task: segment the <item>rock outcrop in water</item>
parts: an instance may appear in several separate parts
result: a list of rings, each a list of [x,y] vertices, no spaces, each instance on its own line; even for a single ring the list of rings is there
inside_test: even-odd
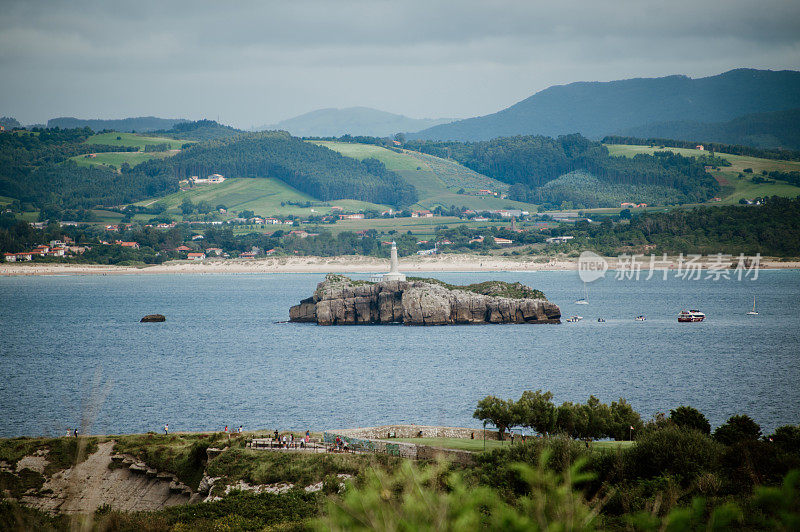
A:
[[[160,314],[154,314],[150,315],[146,315],[139,321],[143,323],[148,322],[165,322],[165,316],[164,316]]]
[[[543,293],[518,283],[507,283],[495,281],[460,287],[448,285],[433,279],[414,279],[373,283],[352,280],[344,276],[330,274],[318,286],[313,296],[290,308],[290,322],[313,322],[323,325],[385,324],[400,323],[407,325],[430,325],[508,323],[560,323],[561,312],[558,306],[546,300]]]

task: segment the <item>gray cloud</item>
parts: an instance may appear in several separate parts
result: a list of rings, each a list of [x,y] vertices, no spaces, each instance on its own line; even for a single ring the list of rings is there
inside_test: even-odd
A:
[[[4,1],[0,23],[0,114],[14,115],[24,122],[43,121],[52,116],[111,117],[146,115],[217,118],[242,127],[272,122],[320,107],[365,105],[414,116],[470,116],[492,112],[551,85],[583,80],[603,80],[682,73],[694,76],[710,75],[741,66],[779,69],[800,67],[800,4],[788,1],[647,1],[587,2],[437,1],[305,1],[283,2],[60,2]]]

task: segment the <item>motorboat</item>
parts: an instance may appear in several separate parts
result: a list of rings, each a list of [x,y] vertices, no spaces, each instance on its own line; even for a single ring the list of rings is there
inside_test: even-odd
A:
[[[646,320],[646,317],[644,315],[640,315],[635,318],[636,321],[642,321],[642,322]]]
[[[583,319],[583,317],[582,316],[574,315],[566,319],[566,322],[573,323],[573,322],[577,322]]]
[[[687,310],[682,310],[678,317],[678,322],[701,322],[705,319],[706,315],[698,310],[693,310],[685,311]]]

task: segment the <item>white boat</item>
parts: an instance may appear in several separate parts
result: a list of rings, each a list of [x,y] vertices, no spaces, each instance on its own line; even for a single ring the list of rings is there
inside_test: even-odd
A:
[[[581,316],[575,315],[566,319],[566,322],[571,322],[569,323],[576,322],[577,322],[583,319],[583,317]]]
[[[682,309],[678,317],[678,322],[701,322],[705,319],[706,315],[698,310],[691,310],[687,311]]]
[[[588,298],[588,292],[586,284],[586,282],[584,282],[584,295],[582,298],[575,301],[575,304],[585,305],[589,305]]]
[[[643,315],[640,315],[635,318],[636,321],[645,321],[646,319],[647,318]]]
[[[753,303],[753,307],[752,311],[747,312],[747,315],[758,315],[758,313],[756,310],[756,299],[754,295]]]

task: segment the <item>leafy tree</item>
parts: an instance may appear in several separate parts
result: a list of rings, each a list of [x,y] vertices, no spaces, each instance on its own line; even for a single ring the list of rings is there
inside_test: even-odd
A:
[[[187,215],[191,214],[196,209],[190,198],[188,196],[183,198],[183,200],[179,207],[183,215]]]
[[[711,427],[707,418],[699,411],[693,407],[685,406],[682,406],[670,411],[669,419],[679,427],[697,430],[703,434],[710,435]]]
[[[473,412],[473,417],[482,421],[490,423],[498,429],[500,440],[504,439],[504,432],[517,424],[514,408],[514,402],[509,400],[505,400],[492,396],[488,396],[478,401],[476,410]]]
[[[757,441],[761,435],[761,431],[760,427],[753,419],[746,415],[735,415],[727,420],[727,422],[716,429],[713,434],[714,439],[726,445],[732,445],[739,442],[746,441]]]
[[[528,427],[541,434],[548,434],[554,430],[556,418],[556,409],[552,402],[553,394],[549,391],[543,393],[540,389],[534,392],[530,391],[524,391],[521,397],[515,404],[517,417],[521,426]]]

